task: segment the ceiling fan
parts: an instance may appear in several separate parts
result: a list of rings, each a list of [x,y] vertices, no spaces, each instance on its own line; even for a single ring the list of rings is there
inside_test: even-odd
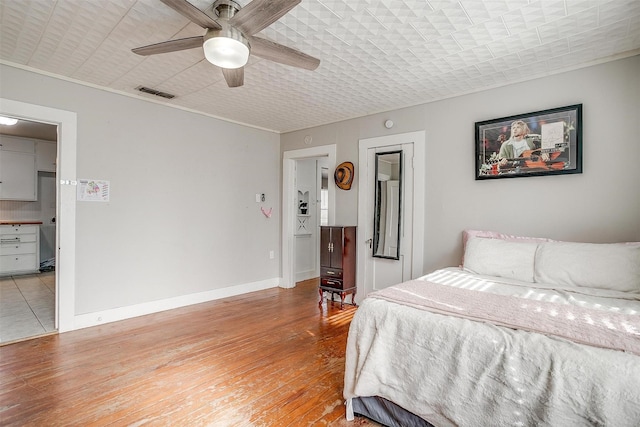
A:
[[[298,4],[302,0],[253,0],[244,7],[232,0],[217,0],[211,7],[218,19],[215,19],[194,6],[186,0],[160,0],[165,4],[208,31],[202,36],[171,40],[132,49],[134,53],[144,56],[203,47],[205,58],[210,62],[222,68],[223,75],[229,87],[243,86],[244,80],[244,67],[250,54],[279,63],[309,70],[314,70],[320,65],[320,60],[299,51],[254,35],[280,18]]]

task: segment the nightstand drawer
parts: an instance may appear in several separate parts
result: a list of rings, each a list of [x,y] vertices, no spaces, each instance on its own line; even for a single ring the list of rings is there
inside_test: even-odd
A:
[[[338,279],[324,278],[325,277],[321,278],[321,286],[329,287],[337,289],[343,289],[343,281]]]
[[[341,269],[329,268],[325,267],[321,267],[320,276],[320,277],[324,278],[333,279],[343,279],[343,270]]]

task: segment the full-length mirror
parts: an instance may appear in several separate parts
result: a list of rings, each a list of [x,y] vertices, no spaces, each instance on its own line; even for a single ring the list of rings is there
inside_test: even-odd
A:
[[[402,171],[402,151],[394,151],[392,152],[376,153],[375,168],[375,207],[373,241],[373,257],[399,259],[401,217]]]

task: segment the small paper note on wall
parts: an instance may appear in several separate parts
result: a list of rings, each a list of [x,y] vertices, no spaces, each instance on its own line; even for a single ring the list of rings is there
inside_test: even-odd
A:
[[[110,195],[110,185],[109,181],[92,179],[79,179],[77,186],[77,200],[80,201],[108,202]]]

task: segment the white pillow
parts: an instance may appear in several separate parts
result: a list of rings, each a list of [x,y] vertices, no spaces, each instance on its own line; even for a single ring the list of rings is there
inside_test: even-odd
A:
[[[468,240],[474,237],[477,237],[503,240],[517,242],[526,242],[530,243],[549,242],[555,240],[545,238],[511,235],[492,231],[465,229],[462,234],[463,252],[462,264],[464,264],[464,253],[466,250],[466,245]]]
[[[535,259],[534,281],[542,283],[596,288],[627,292],[640,293],[640,245],[632,244],[605,244],[562,242],[540,243]]]
[[[473,273],[509,278],[529,282],[534,282],[534,264],[535,254],[539,243],[527,242],[512,242],[504,240],[472,237],[467,241],[465,251],[463,268]]]

